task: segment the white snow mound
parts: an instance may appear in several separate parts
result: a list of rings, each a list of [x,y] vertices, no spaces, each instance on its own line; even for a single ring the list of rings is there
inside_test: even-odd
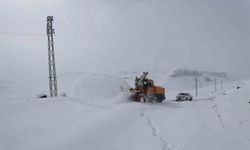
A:
[[[108,101],[117,97],[122,91],[126,91],[128,88],[129,87],[127,83],[122,78],[112,75],[95,74],[91,74],[83,77],[79,79],[75,85],[74,85],[72,93],[72,97],[74,97],[85,100],[106,101]]]

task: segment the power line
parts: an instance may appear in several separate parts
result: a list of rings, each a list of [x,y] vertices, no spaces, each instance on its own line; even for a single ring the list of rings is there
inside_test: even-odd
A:
[[[8,16],[0,15],[0,19],[4,21],[6,23],[6,27],[8,27],[8,23],[7,22],[15,22],[15,24],[18,23],[24,24],[25,22],[25,25],[27,21],[41,24],[44,23],[40,20],[36,20],[31,18],[26,18],[18,16]],[[14,36],[19,37],[17,36],[24,37],[22,36],[38,37],[45,36],[45,34],[37,33],[30,33],[14,32],[8,32],[2,31],[4,32],[0,32],[0,36]]]
[[[24,18],[26,17],[14,16],[8,16],[0,15],[0,18],[3,19],[9,20],[12,21],[17,21],[17,20],[25,22],[29,21],[30,22],[36,22],[43,23],[41,22],[43,21],[32,18],[26,18],[28,17]]]
[[[38,37],[45,36],[45,34],[30,33],[12,33],[4,32],[0,32],[0,36],[27,36]]]

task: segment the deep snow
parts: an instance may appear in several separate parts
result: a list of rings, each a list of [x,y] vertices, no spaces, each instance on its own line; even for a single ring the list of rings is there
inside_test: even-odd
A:
[[[168,91],[166,94],[168,99],[161,104],[148,104],[132,102],[128,100],[130,94],[120,90],[121,85],[126,85],[122,78],[117,75],[87,74],[69,74],[64,76],[64,80],[68,79],[63,88],[69,97],[41,99],[34,98],[31,94],[40,91],[35,89],[23,93],[22,86],[18,90],[17,85],[14,94],[10,83],[6,82],[6,88],[0,88],[1,93],[9,93],[1,96],[0,107],[0,149],[7,150],[31,150],[36,149],[45,150],[66,150],[70,149],[109,150],[126,149],[137,150],[141,149],[146,150],[158,149],[161,150],[225,150],[236,150],[234,149],[247,150],[250,148],[250,119],[249,115],[250,111],[248,102],[249,100],[250,81],[239,81],[229,82],[224,84],[224,90],[220,90],[216,93],[212,93],[213,86],[204,87],[199,91],[202,93],[200,97],[196,98],[191,102],[175,102],[174,97],[177,91]],[[237,90],[237,86],[242,87]]]
[[[158,0],[51,0],[0,0],[0,96],[0,150],[60,150],[65,149],[118,150],[150,150],[155,149],[168,150],[172,149],[187,150],[237,150],[250,150],[249,100],[250,81],[231,81],[223,84],[223,90],[219,88],[215,94],[213,84],[206,84],[203,80],[199,86],[199,97],[192,102],[184,102],[178,103],[174,101],[176,94],[180,92],[191,92],[194,96],[194,79],[189,77],[179,78],[168,78],[174,69],[182,67],[229,72],[244,77],[249,77],[249,35],[250,31],[249,8],[248,0]],[[129,101],[130,94],[125,91],[134,84],[134,78],[146,70],[150,72],[150,78],[154,79],[155,84],[163,86],[167,89],[167,100],[162,104],[142,104]],[[58,80],[59,94],[65,93],[67,97],[40,99],[36,98],[38,94],[48,93],[48,82],[46,20],[47,15],[54,15],[56,62]],[[236,89],[237,85],[243,88]]]

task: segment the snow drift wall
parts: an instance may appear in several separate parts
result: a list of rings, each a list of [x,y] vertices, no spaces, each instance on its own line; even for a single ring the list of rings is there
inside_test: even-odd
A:
[[[78,98],[85,101],[109,101],[115,98],[124,91],[126,91],[129,87],[127,83],[121,78],[113,75],[94,74],[90,74],[80,78],[76,80],[73,88],[71,92],[70,91],[70,96]]]

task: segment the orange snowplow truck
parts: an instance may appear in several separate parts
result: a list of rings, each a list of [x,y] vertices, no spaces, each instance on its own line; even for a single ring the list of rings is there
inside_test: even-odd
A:
[[[141,102],[157,103],[161,103],[164,99],[165,101],[165,88],[157,86],[154,85],[154,81],[150,79],[146,78],[148,74],[148,72],[143,72],[142,76],[140,78],[136,77],[135,82],[135,89],[131,88],[130,91],[131,92],[133,93],[132,98],[134,101]]]

